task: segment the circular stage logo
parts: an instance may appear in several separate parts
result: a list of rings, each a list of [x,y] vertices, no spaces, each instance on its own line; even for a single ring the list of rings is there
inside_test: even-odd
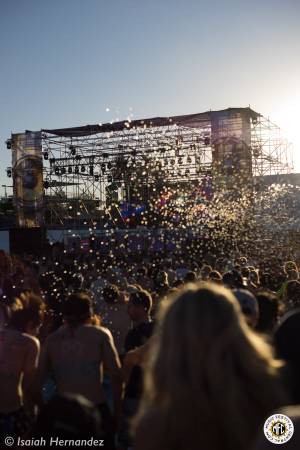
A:
[[[281,414],[274,414],[268,418],[265,422],[264,427],[264,433],[267,439],[271,442],[275,444],[283,444],[287,442],[292,438],[294,431],[294,426],[292,420],[288,416]]]

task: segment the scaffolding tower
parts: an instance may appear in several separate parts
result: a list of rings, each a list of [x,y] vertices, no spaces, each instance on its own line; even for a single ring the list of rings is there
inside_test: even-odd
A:
[[[231,108],[221,111],[211,111],[193,115],[148,119],[53,130],[42,130],[43,175],[45,195],[46,225],[66,227],[92,227],[96,222],[103,223],[111,220],[112,226],[123,221],[118,207],[119,201],[134,202],[150,201],[156,192],[188,185],[198,186],[213,176],[213,157],[217,141],[226,137],[240,139],[251,152],[252,178],[267,175],[289,173],[293,170],[291,145],[281,136],[280,129],[268,119],[249,108]],[[216,114],[225,119],[217,137],[213,127],[213,121]],[[249,136],[245,142],[240,118],[245,116],[249,124]]]

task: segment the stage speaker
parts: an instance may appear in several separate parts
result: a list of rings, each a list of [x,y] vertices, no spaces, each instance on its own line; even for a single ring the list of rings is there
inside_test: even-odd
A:
[[[35,228],[14,228],[9,231],[9,235],[10,253],[18,255],[29,254],[39,255],[45,251],[46,247],[46,229],[41,227]]]

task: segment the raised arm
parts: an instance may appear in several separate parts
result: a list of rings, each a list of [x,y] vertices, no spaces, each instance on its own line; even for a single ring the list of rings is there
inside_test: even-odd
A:
[[[38,403],[39,409],[43,405],[42,392],[43,385],[51,371],[51,364],[49,350],[49,338],[47,338],[42,346],[41,355],[39,360],[38,369],[36,374],[34,390],[34,394],[37,405]]]
[[[40,344],[37,338],[32,337],[28,337],[27,346],[27,350],[24,362],[23,375],[22,385],[23,395],[23,400],[25,408],[33,409],[34,405],[36,402],[35,390],[34,387],[37,374],[38,365],[40,352]]]
[[[121,415],[122,398],[123,390],[123,381],[122,377],[121,364],[114,343],[113,338],[109,330],[105,330],[104,342],[103,349],[103,361],[105,366],[108,370],[111,380],[113,398],[114,412],[113,410],[115,420],[117,426]]]

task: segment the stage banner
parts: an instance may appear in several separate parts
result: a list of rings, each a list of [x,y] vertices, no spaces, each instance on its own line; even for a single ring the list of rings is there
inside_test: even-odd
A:
[[[13,179],[14,201],[17,219],[17,223],[19,227],[28,228],[40,227],[44,225],[43,197],[44,193],[43,182],[43,168],[41,132],[31,132],[27,131],[24,133],[16,134],[12,134],[12,163]]]
[[[248,112],[235,112],[227,111],[212,112],[212,119],[211,123],[212,129],[212,166],[215,189],[234,189],[239,186],[250,187],[252,184],[252,163],[250,143],[251,143],[251,133],[250,116]]]

